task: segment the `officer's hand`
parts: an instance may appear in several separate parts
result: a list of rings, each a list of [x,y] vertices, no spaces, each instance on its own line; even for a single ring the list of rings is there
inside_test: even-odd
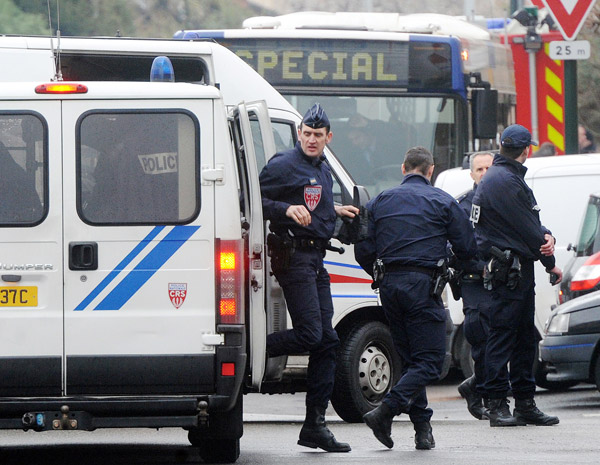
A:
[[[345,205],[343,206],[337,205],[334,206],[337,216],[343,217],[344,216],[348,217],[353,218],[359,213],[359,209],[356,207],[352,205]]]
[[[286,216],[292,219],[297,223],[302,226],[308,226],[311,222],[311,216],[305,206],[301,205],[290,205],[286,211]]]
[[[556,266],[549,272],[555,274],[559,277],[558,278],[554,283],[554,285],[558,284],[562,281],[563,275],[563,273],[561,269],[557,266]]]
[[[546,242],[540,247],[540,251],[542,255],[546,256],[550,256],[554,254],[554,248],[555,240],[553,236],[549,234],[545,234],[545,238]]]

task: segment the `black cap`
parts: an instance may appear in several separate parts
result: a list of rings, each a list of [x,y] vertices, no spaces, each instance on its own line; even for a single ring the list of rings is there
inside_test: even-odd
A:
[[[315,103],[305,114],[302,123],[314,129],[326,128],[330,126],[329,120],[323,108],[319,103]]]
[[[503,132],[501,136],[501,146],[509,148],[524,148],[533,145],[538,146],[537,142],[531,140],[531,134],[528,129],[523,126],[516,124],[514,124],[507,127]]]

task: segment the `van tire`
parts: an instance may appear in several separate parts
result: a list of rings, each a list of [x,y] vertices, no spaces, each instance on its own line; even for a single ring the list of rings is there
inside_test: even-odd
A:
[[[188,438],[191,444],[199,449],[199,454],[205,463],[233,463],[239,458],[240,452],[240,439],[212,439],[203,434],[198,430],[191,430],[188,434]]]
[[[361,423],[363,415],[378,406],[384,397],[400,378],[402,367],[402,361],[395,349],[389,328],[386,324],[379,321],[359,321],[346,331],[340,334],[341,343],[338,351],[335,381],[331,402],[337,414],[345,421],[351,423]]]
[[[239,458],[240,452],[240,439],[243,434],[243,395],[240,388],[235,403],[231,410],[224,412],[214,412],[209,415],[209,427],[199,427],[190,429],[188,433],[188,439],[191,444],[199,449],[199,453],[205,463],[233,463]]]

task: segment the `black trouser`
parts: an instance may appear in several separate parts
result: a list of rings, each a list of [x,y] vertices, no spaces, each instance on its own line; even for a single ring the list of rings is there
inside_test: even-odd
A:
[[[483,387],[486,378],[485,359],[486,346],[489,332],[489,324],[490,292],[485,290],[483,286],[483,281],[480,277],[479,279],[471,280],[466,279],[461,281],[461,289],[463,304],[463,310],[465,317],[463,325],[463,329],[466,340],[471,346],[471,354],[474,361],[474,371],[477,389],[480,394],[485,395]]]
[[[388,320],[395,347],[403,362],[402,376],[398,382],[385,397],[384,401],[396,414],[407,413],[413,423],[429,421],[433,412],[427,405],[426,386],[439,379],[444,362],[446,341],[446,313],[441,299],[430,295],[431,287],[431,276],[425,273],[410,271],[386,272],[380,286],[380,292],[383,309]]]
[[[332,325],[333,306],[330,288],[330,279],[327,271],[323,266],[323,251],[316,249],[299,248],[295,251],[288,269],[284,271],[278,271],[275,275],[284,292],[288,310],[292,320],[293,329],[272,333],[267,336],[267,352],[272,356],[309,352],[307,379],[306,405],[327,408],[334,385],[336,350],[340,340]]]
[[[516,289],[510,291],[503,284],[490,292],[491,301],[489,322],[490,328],[485,357],[486,361],[486,379],[484,387],[490,399],[505,398],[510,388],[515,399],[530,399],[534,397],[536,387],[532,372],[535,355],[536,340],[534,322],[535,301],[534,282],[534,262],[530,260],[521,260],[521,269],[522,277]],[[510,363],[510,385],[507,364]]]

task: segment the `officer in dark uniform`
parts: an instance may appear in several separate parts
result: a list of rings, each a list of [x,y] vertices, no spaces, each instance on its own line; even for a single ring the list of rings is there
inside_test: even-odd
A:
[[[485,380],[485,351],[489,326],[488,315],[489,299],[483,285],[482,273],[484,266],[483,260],[475,259],[459,265],[462,270],[459,279],[465,317],[463,327],[465,337],[471,346],[471,354],[474,361],[474,374],[459,385],[458,390],[461,396],[466,399],[469,412],[477,419],[487,418],[483,397],[483,384]],[[470,175],[474,182],[473,188],[462,195],[457,200],[459,205],[469,217],[471,212],[472,201],[479,183],[493,161],[493,155],[488,152],[478,152],[471,155],[469,162],[470,166]]]
[[[364,421],[373,431],[375,437],[387,447],[392,448],[391,428],[393,416],[407,412],[415,428],[416,449],[430,449],[435,447],[430,421],[433,411],[427,407],[426,386],[439,379],[444,361],[446,334],[446,312],[440,296],[444,286],[443,270],[447,257],[447,243],[450,242],[457,257],[466,260],[475,256],[476,248],[472,229],[467,216],[460,208],[455,199],[445,192],[432,186],[430,182],[434,167],[432,154],[425,147],[414,147],[407,151],[402,167],[405,177],[401,185],[383,192],[367,204],[368,218],[368,238],[355,244],[355,256],[360,265],[378,281],[383,309],[388,320],[396,349],[404,362],[402,375],[399,381],[385,397],[381,405],[363,416]]]
[[[267,353],[271,356],[309,352],[307,379],[306,418],[300,433],[298,444],[331,452],[347,452],[351,450],[349,444],[337,442],[325,423],[325,414],[334,384],[336,349],[339,344],[338,336],[332,325],[333,308],[329,275],[323,265],[325,248],[333,234],[337,215],[353,217],[360,211],[355,207],[334,205],[332,187],[334,181],[322,150],[332,137],[329,120],[320,104],[315,104],[306,113],[298,131],[299,140],[294,148],[274,155],[261,172],[260,178],[264,217],[271,221],[268,243],[272,269],[283,290],[294,329],[272,333],[267,336]]]
[[[484,387],[489,400],[489,417],[491,426],[510,426],[530,424],[541,425],[553,425],[559,422],[558,417],[546,415],[537,408],[534,399],[536,386],[532,373],[536,343],[534,323],[534,261],[539,259],[558,284],[562,278],[562,272],[555,264],[554,253],[554,239],[548,230],[541,225],[539,217],[539,208],[532,191],[523,180],[527,169],[522,165],[530,154],[532,141],[530,132],[522,125],[511,125],[502,132],[500,154],[495,155],[493,163],[477,188],[473,201],[471,219],[475,226],[475,234],[480,256],[488,261],[484,274],[484,285],[489,289],[490,309],[489,321],[490,325],[485,357],[486,363],[486,378]],[[515,401],[514,417],[510,412],[506,395],[511,388]],[[510,363],[510,385],[507,364]]]

